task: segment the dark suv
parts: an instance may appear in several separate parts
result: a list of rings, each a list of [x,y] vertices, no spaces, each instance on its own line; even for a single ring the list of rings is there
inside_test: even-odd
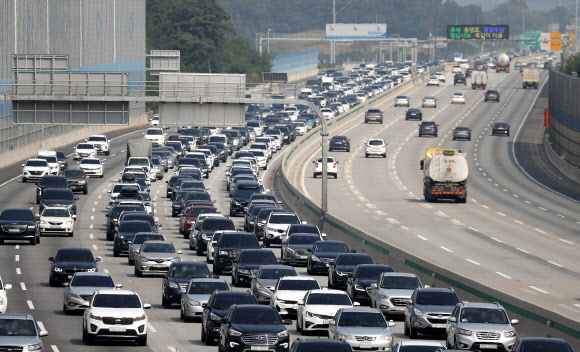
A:
[[[255,298],[250,292],[232,291],[215,291],[210,297],[207,303],[202,304],[203,308],[201,330],[201,341],[206,343],[206,345],[211,345],[213,341],[219,338],[219,332],[221,324],[230,306],[235,305],[250,305],[248,304],[259,305]]]
[[[39,204],[39,213],[43,213],[42,212],[46,206],[54,206],[59,205],[68,207],[71,215],[76,215],[77,209],[75,201],[79,199],[75,197],[70,189],[62,188],[46,188],[43,192]]]
[[[361,264],[356,266],[352,272],[352,276],[347,279],[346,291],[352,301],[364,302],[368,304],[370,301],[369,291],[371,287],[371,284],[376,283],[380,275],[384,272],[394,272],[391,266],[383,264]]]
[[[0,244],[3,244],[5,240],[22,240],[29,241],[32,246],[40,242],[39,218],[32,209],[9,209],[4,209],[0,215]]]
[[[240,213],[245,213],[247,210],[249,200],[251,196],[255,193],[261,193],[261,185],[256,181],[246,180],[242,180],[237,182],[236,189],[230,203],[230,216],[234,216]]]
[[[447,326],[448,320],[457,303],[460,302],[459,298],[452,288],[437,288],[429,287],[427,288],[417,288],[413,293],[405,308],[404,335],[413,338],[417,338],[417,332],[435,332],[444,334]]]
[[[419,137],[421,137],[425,135],[431,135],[435,137],[439,136],[438,135],[438,124],[437,124],[433,121],[423,121],[422,123],[418,125],[419,127]]]
[[[172,263],[162,282],[162,306],[165,308],[171,308],[173,304],[177,304],[181,302],[182,295],[186,292],[187,285],[192,278],[211,278],[212,276],[206,264],[201,262],[183,261]]]
[[[341,241],[330,241],[319,241],[314,244],[311,250],[307,250],[309,254],[307,262],[307,272],[309,275],[318,274],[323,274],[328,272],[327,266],[333,263],[337,255],[341,253],[348,253],[349,249],[345,243]]]
[[[260,346],[265,350],[279,352],[285,352],[289,350],[290,337],[288,331],[284,325],[292,325],[292,320],[282,320],[277,310],[273,306],[255,305],[232,305],[227,312],[225,318],[220,327],[220,338],[218,350],[223,351],[229,351],[234,352],[238,351],[255,350]]]
[[[107,220],[107,228],[106,237],[108,241],[113,241],[118,221],[119,216],[124,212],[146,212],[144,204],[125,205],[121,204],[122,205],[116,205],[110,208],[109,212],[105,215],[108,219]]]
[[[213,269],[215,274],[221,275],[224,270],[232,267],[234,261],[238,256],[242,249],[261,249],[260,243],[254,234],[243,232],[237,232],[235,233],[224,233],[217,244],[215,244],[215,253]]]
[[[500,96],[498,91],[494,90],[489,90],[487,91],[486,91],[484,100],[485,102],[492,101],[500,102]]]
[[[50,188],[59,188],[68,189],[68,183],[66,177],[62,176],[50,175],[46,175],[41,178],[39,183],[37,183],[36,198],[36,204],[39,204],[43,193],[45,189]]]
[[[195,247],[197,255],[201,256],[207,250],[207,246],[212,237],[215,232],[219,230],[226,231],[235,231],[235,226],[232,220],[228,218],[222,217],[207,217],[196,222],[195,224],[196,228],[199,223],[199,229],[195,228],[193,233],[191,234],[195,236],[190,239],[190,248]]]
[[[454,79],[454,85],[459,84],[467,85],[466,84],[466,76],[458,73],[459,74],[455,74]]]
[[[253,275],[255,275],[261,265],[274,265],[278,264],[277,258],[271,250],[263,249],[243,249],[235,260],[232,267],[232,277],[231,281],[234,286],[238,286],[245,285],[249,286]]]
[[[67,181],[69,189],[74,192],[81,192],[85,195],[88,194],[88,190],[89,178],[83,170],[77,169],[66,169],[63,174]]]
[[[328,275],[328,288],[345,289],[347,286],[347,279],[352,276],[352,273],[355,267],[360,264],[374,264],[373,260],[368,254],[362,253],[341,253],[336,258],[332,264],[329,264]]]

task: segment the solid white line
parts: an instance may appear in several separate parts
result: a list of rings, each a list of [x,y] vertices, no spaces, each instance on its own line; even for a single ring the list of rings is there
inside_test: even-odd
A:
[[[418,235],[416,236],[423,240],[427,241],[428,239],[420,235]]]
[[[90,239],[94,239],[94,234],[90,233],[92,234],[89,234]]]
[[[20,256],[19,255],[15,255],[15,260],[17,263],[20,259]]]
[[[480,264],[479,263],[468,258],[466,258],[466,260],[474,264],[480,266],[478,265],[482,265]]]
[[[524,253],[529,254],[529,252],[523,249],[519,248],[516,247],[516,249]]]
[[[535,230],[541,233],[546,234],[544,233],[547,233],[542,230],[537,228],[534,228]]]
[[[559,267],[564,267],[564,266],[555,262],[551,261],[548,260],[548,263],[552,264]]]
[[[569,244],[573,244],[573,242],[563,239],[558,239],[561,241]]]
[[[452,253],[453,251],[443,246],[440,246],[440,248],[448,252]]]
[[[51,345],[51,347],[53,351],[54,352],[60,352],[57,346],[55,345]]]
[[[548,294],[548,292],[538,288],[534,286],[528,286],[531,288],[542,293],[547,294]]]
[[[500,272],[497,272],[495,273],[503,277],[508,279],[512,279],[512,278]]]
[[[503,241],[494,237],[491,237],[491,239],[500,243],[503,243]]]
[[[150,330],[155,333],[156,332],[158,331],[149,323],[148,322],[148,326],[149,330]]]
[[[29,309],[33,310],[35,309],[33,304],[32,301],[28,300],[27,303],[29,307]]]
[[[20,282],[21,289],[24,291],[28,290],[27,289],[26,286],[24,282]]]
[[[21,275],[21,269],[20,268],[16,268],[16,271],[17,275]]]
[[[523,224],[523,222],[518,220],[514,220],[516,223],[524,225]]]

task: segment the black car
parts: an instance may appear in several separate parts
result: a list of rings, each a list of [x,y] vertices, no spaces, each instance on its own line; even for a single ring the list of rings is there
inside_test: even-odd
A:
[[[497,135],[502,135],[509,136],[510,129],[510,125],[506,123],[502,122],[497,122],[493,124],[492,125],[492,136]]]
[[[418,125],[419,127],[419,137],[421,137],[425,135],[431,135],[435,137],[439,136],[438,135],[438,124],[437,124],[433,121],[422,121],[422,123]]]
[[[77,169],[66,169],[62,175],[67,179],[68,187],[71,191],[76,192],[82,192],[84,195],[88,194],[88,190],[89,178],[83,170]]]
[[[343,241],[333,241],[330,240],[326,241],[317,241],[309,252],[307,263],[307,273],[311,275],[314,274],[323,274],[328,272],[327,264],[332,264],[339,253],[348,253],[349,249]]]
[[[45,189],[50,188],[59,188],[68,189],[68,183],[66,177],[62,176],[50,175],[44,175],[40,180],[40,182],[36,183],[37,187],[36,194],[36,204],[39,204],[42,195]]]
[[[235,352],[239,351],[254,350],[259,346],[267,347],[268,351],[285,352],[289,350],[290,337],[288,331],[284,325],[292,325],[292,320],[282,320],[280,315],[274,307],[263,305],[232,305],[228,310],[219,330],[220,333],[219,350]]]
[[[195,233],[195,238],[190,239],[190,243],[194,242],[195,244],[196,254],[200,256],[207,250],[207,245],[216,231],[233,231],[236,229],[234,224],[232,220],[228,218],[222,217],[207,217],[200,222],[196,220],[196,228],[199,223],[199,229],[194,229],[198,231]],[[190,244],[190,249],[194,249],[192,247]]]
[[[183,192],[178,193],[183,197],[178,197],[172,204],[172,217],[177,217],[181,213],[184,208],[185,210],[185,204],[189,201],[201,201],[212,202],[211,196],[207,191],[203,190],[190,190]]]
[[[159,223],[158,223],[154,216],[145,212],[124,212],[119,216],[117,225],[120,225],[123,221],[138,220],[148,221],[150,225],[154,232],[159,232],[159,228],[163,226]]]
[[[465,73],[465,77],[467,78],[471,77],[473,70],[474,69],[469,68],[467,69],[466,69]]]
[[[172,304],[180,304],[183,293],[185,293],[187,286],[191,278],[209,278],[213,277],[206,263],[189,261],[179,261],[171,264],[162,282],[162,306],[167,309],[172,307]]]
[[[50,257],[51,267],[49,277],[49,282],[50,286],[62,285],[64,283],[69,281],[75,272],[97,272],[98,270],[97,263],[101,261],[100,257],[94,257],[90,249],[86,248],[72,247],[70,248],[63,248],[59,249],[55,257]]]
[[[489,90],[487,91],[486,91],[484,100],[485,102],[492,101],[500,102],[500,95],[498,91],[496,90]]]
[[[216,147],[217,155],[217,159],[222,162],[227,162],[228,153],[228,149],[227,144],[223,143],[215,142],[209,142],[207,145]]]
[[[278,209],[277,205],[270,201],[261,201],[257,202],[252,202],[249,207],[245,215],[244,222],[244,231],[255,232],[254,219],[262,209],[271,208]]]
[[[167,183],[166,196],[167,198],[171,198],[173,195],[173,188],[180,180],[187,179],[193,179],[193,177],[188,175],[179,175],[177,176],[172,176],[169,180],[165,181]]]
[[[518,339],[512,348],[511,352],[537,352],[541,351],[564,352],[573,352],[573,350],[567,341],[562,339],[545,337],[524,337]]]
[[[56,151],[56,154],[57,160],[60,165],[60,169],[64,171],[64,170],[68,169],[68,158],[63,151]]]
[[[121,254],[128,254],[129,248],[136,233],[141,232],[153,232],[153,228],[148,221],[144,220],[128,220],[122,222],[116,230],[114,237],[113,256],[117,257]]]
[[[40,242],[39,218],[32,209],[26,209],[8,208],[3,210],[0,216],[0,244],[3,244],[5,240],[29,241],[32,246]]]
[[[117,226],[119,216],[124,212],[146,212],[145,208],[143,204],[131,204],[133,205],[125,204],[117,205],[110,208],[108,213],[105,215],[108,219],[107,220],[107,230],[106,237],[108,241],[112,241],[114,238]]]
[[[73,193],[70,189],[64,188],[46,188],[43,192],[39,204],[39,213],[43,213],[42,212],[46,206],[67,206],[71,214],[72,215],[76,215],[77,209],[75,201],[79,198],[74,197]]]
[[[282,241],[281,248],[281,262],[285,264],[306,264],[308,259],[309,252],[317,241],[318,242],[321,238],[319,234],[309,233],[293,233],[288,236],[286,240]]]
[[[411,108],[406,111],[405,121],[406,120],[415,119],[421,121],[422,121],[422,113],[420,109],[416,108]]]
[[[351,300],[366,303],[370,303],[370,298],[368,290],[370,289],[372,283],[376,283],[381,273],[386,272],[392,272],[394,271],[391,266],[383,264],[359,264],[354,269],[352,273],[352,277],[348,278],[347,283],[346,291]]]
[[[471,139],[471,134],[472,130],[468,127],[458,126],[453,131],[453,140],[464,139],[470,141]]]
[[[329,144],[329,151],[341,150],[345,150],[346,152],[350,152],[350,139],[349,139],[345,136],[334,136],[330,139]]]
[[[201,330],[201,341],[206,343],[206,345],[211,345],[215,340],[219,338],[219,330],[222,323],[229,308],[233,305],[259,305],[255,298],[250,292],[232,291],[215,291],[210,297],[207,303],[202,304],[203,308]]]
[[[374,264],[373,260],[368,254],[362,253],[341,253],[336,258],[332,264],[329,264],[328,275],[328,288],[345,289],[347,285],[348,278],[351,277],[355,267],[360,264]]]
[[[278,264],[277,258],[271,250],[263,249],[245,249],[240,251],[232,266],[232,277],[231,282],[236,287],[244,285],[250,286],[249,285],[252,279],[251,277],[256,274],[257,271],[261,265],[273,265]]]
[[[459,84],[467,85],[466,84],[466,76],[460,73],[454,75],[454,85]]]
[[[292,344],[290,351],[293,352],[320,352],[324,351],[341,352],[352,352],[353,350],[349,344],[345,341],[332,339],[311,339],[305,340],[298,337]]]
[[[224,233],[221,237],[218,243],[215,244],[215,252],[213,270],[215,274],[221,275],[224,270],[232,267],[234,261],[243,249],[261,249],[260,243],[253,233],[237,232],[235,233]]]
[[[240,213],[245,213],[247,209],[250,197],[256,193],[261,193],[262,187],[258,181],[246,180],[241,180],[236,183],[235,193],[233,195],[230,202],[230,216],[234,216]]]

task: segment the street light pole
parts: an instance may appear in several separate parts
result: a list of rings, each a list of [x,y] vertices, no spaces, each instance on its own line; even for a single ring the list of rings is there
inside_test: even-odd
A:
[[[267,50],[269,56],[270,53],[270,33],[271,29],[269,28],[268,27],[268,31],[267,46]]]

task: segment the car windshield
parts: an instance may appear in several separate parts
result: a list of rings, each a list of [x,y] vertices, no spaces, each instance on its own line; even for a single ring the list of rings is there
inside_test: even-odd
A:
[[[236,304],[256,304],[255,298],[250,294],[245,294],[243,295],[219,295],[215,296],[213,304],[213,308],[216,309],[223,310],[228,309],[231,305]]]
[[[211,295],[215,290],[222,291],[230,291],[229,287],[227,283],[222,281],[217,282],[192,282],[189,287],[188,294]]]
[[[106,137],[102,136],[93,136],[89,137],[88,141],[107,142],[106,141]]]
[[[41,180],[40,184],[44,186],[57,187],[67,187],[67,180],[61,177],[43,177]]]
[[[368,266],[360,267],[357,272],[357,274],[358,278],[365,279],[374,279],[378,278],[379,275],[384,272],[393,272],[393,270],[390,266],[382,265],[378,266],[372,265],[373,266]]]
[[[185,265],[174,265],[168,275],[169,277],[180,278],[209,278],[210,276],[209,270],[206,265],[189,265],[183,264]]]
[[[64,177],[69,178],[75,178],[84,177],[84,172],[80,170],[65,170],[64,175]]]
[[[75,275],[75,276],[71,283],[71,286],[82,287],[114,287],[113,281],[111,277],[107,275]]]
[[[145,211],[144,206],[125,206],[127,205],[123,206],[116,207],[112,210],[111,215],[112,218],[117,218],[122,212],[133,211]],[[145,231],[140,231],[143,232],[147,232]]]
[[[104,308],[141,308],[141,303],[138,296],[134,294],[97,294],[94,298],[92,304],[93,307]]]
[[[333,243],[319,242],[316,247],[315,251],[320,252],[329,252],[340,253],[344,253],[348,252],[348,249],[345,243]]]
[[[432,345],[401,345],[398,351],[401,352],[435,352],[439,350],[442,351],[446,350],[441,346]]]
[[[252,248],[259,247],[259,244],[255,236],[237,235],[233,235],[223,236],[220,241],[219,245],[222,247],[247,248]],[[232,230],[234,229],[229,229]]]
[[[0,318],[0,336],[36,336],[36,332],[35,325],[33,321],[28,319],[18,319]]]
[[[414,290],[415,288],[422,287],[417,277],[393,276],[387,276],[383,278],[380,287],[387,289],[399,289]]]
[[[201,214],[210,213],[215,213],[217,212],[215,208],[192,208],[189,213],[189,216],[192,217],[196,217]]]
[[[292,224],[289,229],[289,233],[305,233],[320,234],[320,232],[317,226],[316,225],[308,224]]]
[[[67,208],[45,208],[42,213],[43,218],[44,217],[59,217],[63,218],[66,217],[70,217],[70,214]]]
[[[32,221],[34,220],[34,216],[33,212],[27,209],[11,209],[7,210],[4,210],[0,216],[0,220],[19,220]]]
[[[379,145],[383,145],[383,141],[379,140],[370,140],[368,144],[371,145],[375,146]]]
[[[504,311],[500,309],[480,308],[464,308],[461,313],[460,322],[477,323],[502,324],[508,324],[509,322],[508,318]]]
[[[281,280],[278,286],[278,290],[304,291],[315,289],[320,289],[319,283],[315,280]]]
[[[209,193],[203,192],[188,192],[186,197],[185,200],[185,201],[194,200],[204,200],[211,201],[211,197],[210,197]]]
[[[151,253],[175,253],[176,251],[172,243],[144,243],[141,248],[141,252],[146,253],[144,252]]]
[[[130,221],[128,222],[123,222],[120,224],[118,232],[121,233],[129,233],[146,232],[150,232],[152,229],[149,223],[144,221]]]
[[[342,294],[315,293],[309,295],[306,304],[313,305],[352,305],[351,301],[346,293]]]
[[[94,262],[94,258],[92,254],[89,250],[60,250],[57,254],[55,261],[60,262]]]
[[[155,240],[164,240],[163,235],[159,234],[143,234],[141,235],[136,235],[134,238],[132,243],[135,244],[142,244],[146,241]]]
[[[259,251],[252,251],[242,252],[239,257],[238,262],[245,264],[276,264],[277,262],[276,258],[272,251],[268,250],[261,250]]]
[[[269,223],[274,224],[298,224],[301,222],[296,214],[272,214],[269,219]]]
[[[361,255],[356,254],[352,255],[342,255],[338,256],[335,262],[335,265],[347,265],[368,264],[372,264],[372,260],[370,256],[366,255]]]
[[[235,227],[233,223],[230,219],[222,218],[213,219],[211,218],[205,218],[202,224],[202,228],[206,230],[235,230]]]
[[[292,269],[261,269],[258,278],[262,279],[271,280],[276,280],[282,277],[289,276],[297,276],[296,272]]]
[[[54,156],[38,156],[39,159],[43,159],[47,161],[47,163],[57,163],[58,161],[56,157]]]
[[[258,309],[254,310],[250,309],[242,309],[236,311],[232,318],[232,323],[240,324],[261,325],[270,325],[281,324],[281,317],[275,309]]]
[[[313,245],[318,241],[320,240],[319,236],[315,235],[307,235],[293,234],[293,235],[289,237],[288,242],[289,244],[300,245]]]
[[[249,186],[240,186],[242,187],[237,187],[236,190],[234,197],[236,197],[249,198],[252,194],[260,192],[260,188],[256,186],[257,187],[252,186],[248,187]]]
[[[416,303],[420,305],[435,305],[450,306],[454,306],[460,302],[456,294],[451,292],[432,292],[426,291],[424,292],[419,292],[417,295]]]
[[[77,149],[92,149],[90,150],[94,149],[94,148],[93,144],[78,144],[76,148]]]
[[[47,165],[47,164],[46,160],[28,160],[25,165],[27,166],[36,167],[46,167]]]
[[[51,199],[66,200],[73,201],[74,197],[72,191],[71,191],[67,189],[47,189],[43,195],[44,200],[45,199]]]
[[[343,312],[340,316],[340,318],[337,325],[342,326],[347,326],[352,327],[356,326],[367,327],[387,327],[387,323],[382,313],[377,313],[347,312]]]
[[[146,134],[149,135],[163,135],[163,131],[162,130],[154,129],[149,129]]]
[[[80,163],[80,165],[84,165],[88,164],[95,165],[100,165],[101,163],[99,159],[83,159]]]

